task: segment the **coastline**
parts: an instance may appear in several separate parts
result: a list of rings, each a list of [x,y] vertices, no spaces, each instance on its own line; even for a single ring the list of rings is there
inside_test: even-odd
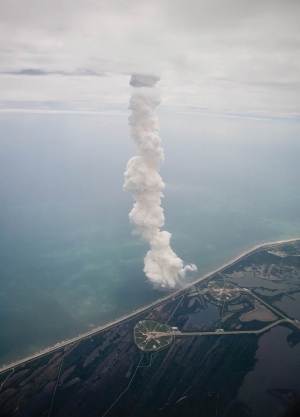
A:
[[[269,242],[257,245],[248,250],[216,269],[202,276],[194,281],[164,297],[161,298],[152,303],[134,311],[102,326],[98,326],[90,331],[68,340],[60,342],[41,351],[17,361],[13,362],[8,365],[3,365],[0,369],[0,374],[7,371],[11,370],[15,367],[24,364],[33,360],[67,347],[75,343],[90,337],[95,334],[113,327],[143,313],[161,303],[165,302],[169,299],[175,298],[187,291],[190,287],[213,277],[213,276],[239,261],[251,255],[262,248],[272,247],[280,244],[284,244],[299,241],[300,238],[292,238],[294,239],[281,240],[274,242]]]

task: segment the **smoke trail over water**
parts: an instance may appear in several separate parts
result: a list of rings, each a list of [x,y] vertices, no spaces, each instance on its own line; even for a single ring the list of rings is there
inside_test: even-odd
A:
[[[129,216],[130,220],[136,227],[133,233],[141,236],[142,239],[148,242],[151,248],[145,258],[144,272],[155,287],[175,288],[183,283],[187,271],[194,271],[198,268],[192,264],[184,267],[183,262],[173,251],[170,246],[171,233],[159,230],[164,224],[164,214],[161,204],[162,190],[166,187],[158,171],[164,161],[163,150],[160,146],[161,140],[158,134],[159,130],[158,119],[154,111],[155,107],[160,103],[160,97],[154,87],[159,78],[145,75],[132,75],[130,83],[134,88],[129,107],[131,114],[129,118],[129,123],[131,127],[131,136],[138,149],[138,154],[129,160],[125,174],[124,190],[131,193],[136,201]]]

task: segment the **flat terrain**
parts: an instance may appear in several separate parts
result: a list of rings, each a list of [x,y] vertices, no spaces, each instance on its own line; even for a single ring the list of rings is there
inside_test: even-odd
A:
[[[229,282],[224,279],[222,280],[213,280],[209,282],[208,286],[208,290],[211,296],[217,300],[218,301],[227,301],[225,302],[231,301],[238,297],[239,297],[240,293],[238,287],[230,282]]]
[[[285,399],[297,395],[300,382],[300,374],[290,381],[287,387],[269,386],[260,391],[258,384],[251,385],[248,397],[239,398],[239,392],[247,376],[256,371],[256,353],[262,343],[268,347],[268,339],[275,329],[281,328],[286,336],[281,342],[294,352],[299,348],[300,336],[300,242],[295,241],[258,248],[199,280],[192,285],[104,328],[96,330],[43,352],[32,358],[4,368],[0,374],[0,415],[4,417],[104,416],[198,416],[263,417],[263,407],[253,403],[257,397],[261,397],[267,408],[269,400],[277,414],[288,404]],[[284,380],[285,372],[300,365],[300,356],[289,354],[282,359],[280,380]],[[271,347],[262,350],[260,357],[268,359],[270,352],[276,353],[276,347],[273,341]],[[281,394],[283,389],[289,391],[289,396]],[[285,362],[295,358],[298,363]],[[268,381],[273,379],[269,374]]]
[[[267,322],[276,320],[277,317],[269,310],[264,306],[260,304],[259,303],[258,301],[254,301],[255,309],[251,311],[244,314],[239,318],[241,322],[249,322],[255,320],[261,321],[263,322]]]
[[[158,323],[154,321],[150,320],[143,320],[138,322],[134,328],[134,340],[137,345],[142,351],[147,352],[156,351],[162,348],[166,347],[173,342],[173,337],[171,328],[165,324]]]

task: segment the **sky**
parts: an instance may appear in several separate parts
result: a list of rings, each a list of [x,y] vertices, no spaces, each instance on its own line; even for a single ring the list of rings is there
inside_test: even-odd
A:
[[[121,111],[126,108],[130,94],[129,79],[131,73],[153,74],[161,78],[160,85],[164,108],[172,112],[189,112],[248,115],[262,117],[299,117],[300,57],[300,33],[299,26],[300,4],[299,0],[149,0],[145,1],[135,0],[0,0],[0,83],[1,99],[0,108],[2,112],[22,111],[43,112],[104,112]]]

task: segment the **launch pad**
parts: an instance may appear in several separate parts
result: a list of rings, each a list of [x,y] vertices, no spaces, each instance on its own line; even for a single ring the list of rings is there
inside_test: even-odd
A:
[[[139,349],[146,352],[154,352],[159,350],[169,345],[173,342],[174,338],[172,330],[168,325],[159,323],[151,320],[143,320],[138,322],[134,328],[134,340]]]
[[[233,283],[221,280],[213,280],[215,281],[210,281],[208,285],[208,291],[211,296],[216,300],[219,302],[230,301],[231,301],[240,296],[240,292],[237,286]]]

